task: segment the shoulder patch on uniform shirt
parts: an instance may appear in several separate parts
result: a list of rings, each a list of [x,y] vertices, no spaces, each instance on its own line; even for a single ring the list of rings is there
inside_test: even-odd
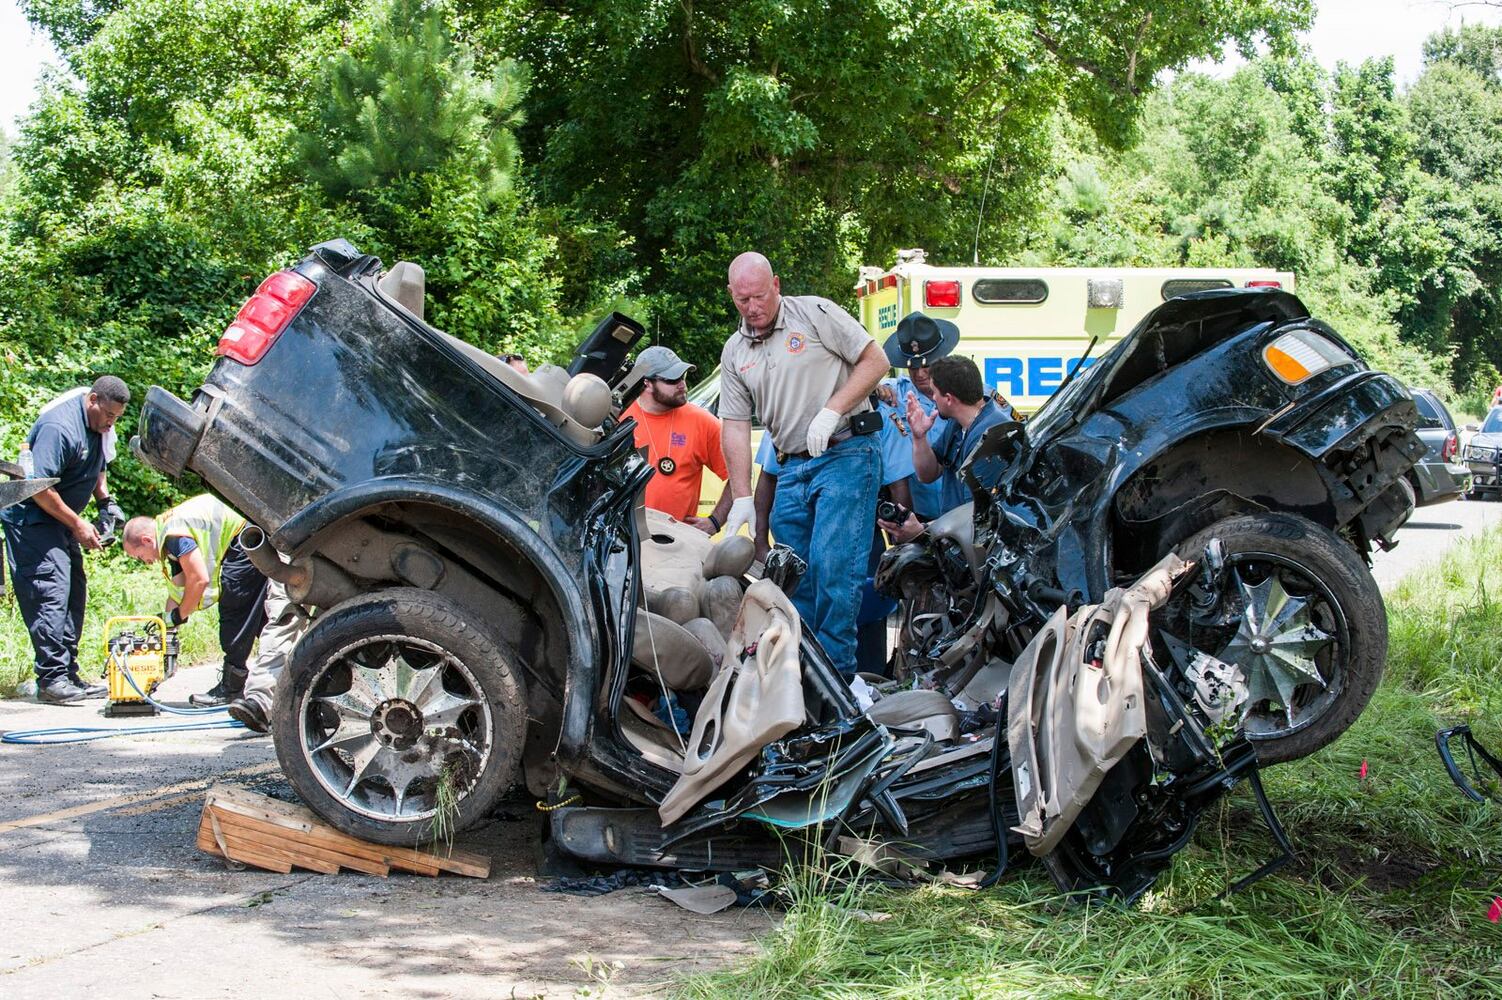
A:
[[[804,334],[795,332],[790,334],[787,338],[786,343],[786,349],[789,354],[796,354],[800,353],[805,349],[807,342]]]

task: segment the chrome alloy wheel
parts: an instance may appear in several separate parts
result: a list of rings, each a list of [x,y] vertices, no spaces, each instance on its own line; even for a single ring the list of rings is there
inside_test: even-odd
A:
[[[492,714],[475,677],[464,664],[436,644],[410,636],[386,635],[363,639],[342,648],[324,661],[299,704],[302,755],[323,788],[353,812],[378,820],[407,822],[433,817],[443,798],[448,804],[461,799],[484,768],[493,744]]]
[[[1235,634],[1217,657],[1238,667],[1248,688],[1244,728],[1254,739],[1285,736],[1313,722],[1335,701],[1342,687],[1343,671],[1335,668],[1341,656],[1348,655],[1347,626],[1339,606],[1327,589],[1294,562],[1267,554],[1241,553],[1235,558],[1230,577],[1243,606]]]

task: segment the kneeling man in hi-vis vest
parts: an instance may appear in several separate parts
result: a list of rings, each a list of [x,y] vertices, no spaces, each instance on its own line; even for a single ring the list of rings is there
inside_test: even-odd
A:
[[[122,545],[129,555],[144,562],[160,564],[169,589],[165,616],[173,627],[181,624],[197,611],[216,605],[220,608],[219,636],[225,659],[221,679],[207,694],[190,699],[196,704],[230,704],[230,714],[256,732],[266,732],[277,675],[307,623],[300,610],[289,602],[281,585],[269,580],[253,565],[238,543],[246,519],[210,494],[194,497],[154,518],[136,517],[126,524]],[[262,646],[254,664],[246,664],[258,635]]]

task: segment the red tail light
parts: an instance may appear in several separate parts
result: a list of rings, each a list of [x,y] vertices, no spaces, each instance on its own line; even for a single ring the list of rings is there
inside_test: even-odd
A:
[[[256,364],[305,303],[312,297],[317,287],[311,280],[293,271],[279,271],[265,279],[254,294],[240,309],[235,319],[225,330],[216,349],[216,355],[229,357],[245,365]]]
[[[1269,279],[1254,279],[1246,282],[1245,288],[1269,288],[1282,289],[1281,281]]]
[[[929,280],[924,283],[925,299],[925,307],[938,308],[957,308],[960,304],[961,283],[957,280]]]
[[[1441,460],[1447,463],[1453,459],[1458,450],[1458,437],[1455,431],[1451,431],[1448,435],[1441,449]]]

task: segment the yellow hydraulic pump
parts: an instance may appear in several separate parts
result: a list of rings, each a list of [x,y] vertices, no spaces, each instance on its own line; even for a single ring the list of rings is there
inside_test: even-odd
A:
[[[104,712],[107,717],[156,715],[160,712],[147,698],[161,681],[175,673],[179,644],[176,630],[167,626],[162,618],[155,616],[119,616],[108,619],[103,630],[106,661],[107,703]]]

